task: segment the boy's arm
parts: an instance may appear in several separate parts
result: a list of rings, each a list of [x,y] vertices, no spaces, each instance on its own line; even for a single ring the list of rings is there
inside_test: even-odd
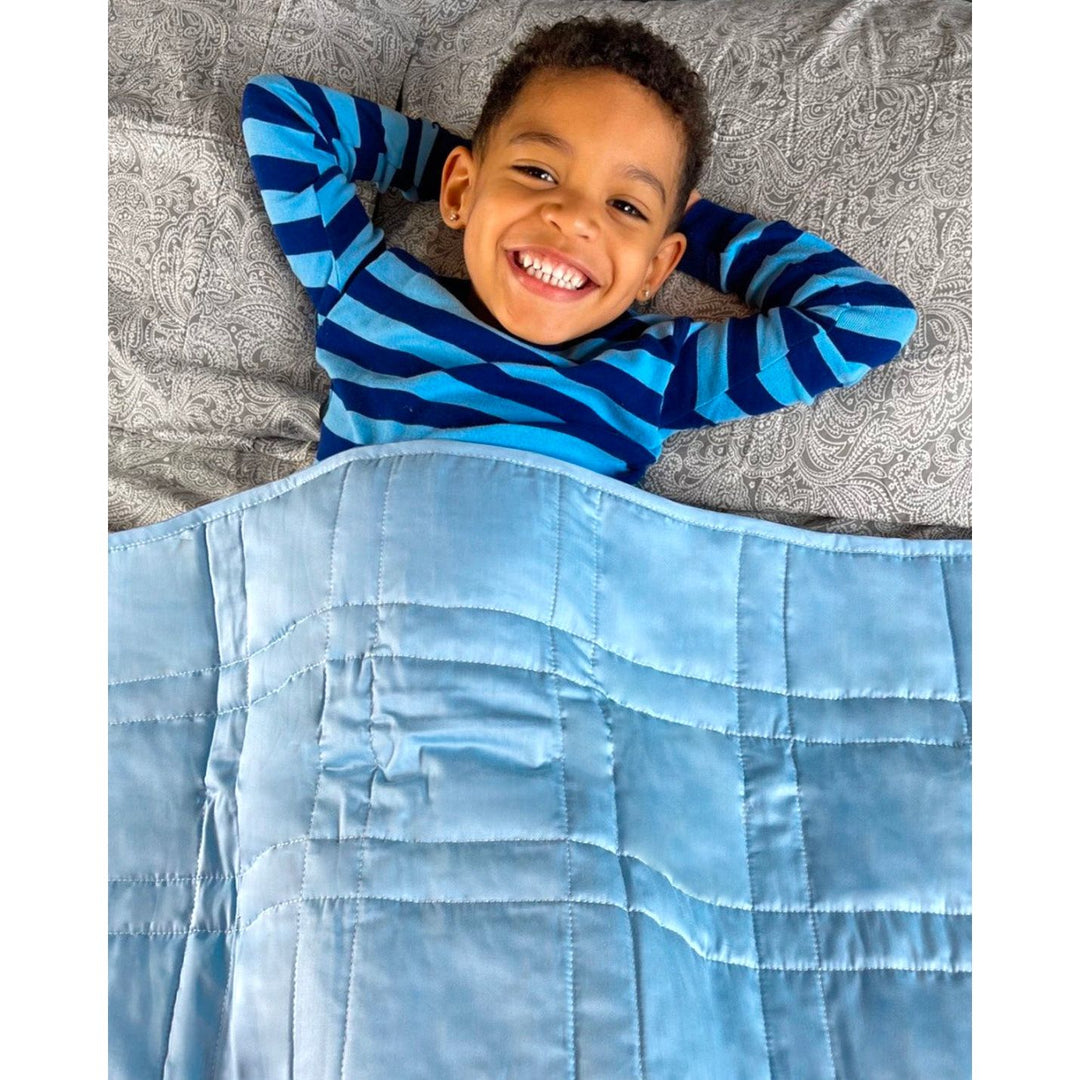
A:
[[[703,198],[691,204],[680,227],[689,242],[679,268],[722,292],[735,293],[760,313],[716,322],[691,321],[663,401],[660,424],[669,430],[713,424],[811,400],[826,389],[851,384],[898,353],[914,331],[917,313],[905,295],[823,240],[782,221],[768,223],[729,210]]]
[[[245,87],[242,108],[242,129],[252,166],[272,227],[292,268],[322,315],[331,307],[356,269],[382,247],[382,232],[372,224],[355,191],[354,181],[373,180],[381,192],[396,186],[408,200],[437,198],[443,163],[450,150],[466,141],[432,122],[410,118],[373,102],[299,79],[276,75],[259,75]]]

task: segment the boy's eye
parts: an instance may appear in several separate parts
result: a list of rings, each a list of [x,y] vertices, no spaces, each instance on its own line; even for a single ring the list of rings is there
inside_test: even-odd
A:
[[[515,165],[513,168],[531,177],[541,180],[554,182],[554,177],[547,170],[540,167],[528,165]]]
[[[635,216],[646,222],[647,219],[644,214],[635,206],[623,200],[612,200],[611,205],[622,212],[631,216]]]

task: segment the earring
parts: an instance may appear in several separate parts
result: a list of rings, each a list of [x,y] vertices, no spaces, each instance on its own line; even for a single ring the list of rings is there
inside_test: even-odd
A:
[[[647,301],[651,295],[651,291],[649,288],[645,288],[643,296],[643,301]]]
[[[457,221],[459,218],[459,214],[456,212],[450,212],[449,217],[450,221]]]

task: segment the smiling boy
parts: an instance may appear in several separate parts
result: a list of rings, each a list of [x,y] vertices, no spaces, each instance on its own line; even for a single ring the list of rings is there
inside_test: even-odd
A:
[[[675,49],[637,23],[580,17],[533,31],[493,79],[472,145],[432,123],[302,80],[260,75],[245,89],[242,130],[277,239],[317,309],[316,356],[332,380],[318,451],[320,459],[355,445],[430,437],[460,439],[542,452],[633,483],[639,479],[673,431],[770,411],[856,381],[899,351],[915,327],[915,311],[904,295],[822,240],[783,222],[766,223],[700,198],[696,190],[708,142],[709,118],[702,82]],[[416,200],[438,197],[444,223],[462,231],[467,280],[440,277],[405,251],[388,246],[359,203],[353,183],[364,178]],[[755,316],[714,322],[638,312],[631,306],[655,294],[676,267],[757,307]]]
[[[441,206],[447,225],[464,230],[464,254],[472,286],[493,319],[512,334],[537,344],[554,345],[600,328],[624,313],[636,301],[656,292],[681,259],[687,243],[683,233],[669,231],[678,197],[683,150],[678,128],[657,95],[623,75],[600,69],[568,72],[540,70],[524,86],[505,116],[483,141],[479,157],[463,146],[451,152],[444,167]],[[538,265],[557,275],[549,284],[537,273]]]

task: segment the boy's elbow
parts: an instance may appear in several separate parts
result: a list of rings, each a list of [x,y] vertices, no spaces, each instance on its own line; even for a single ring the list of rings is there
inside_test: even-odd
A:
[[[880,366],[893,360],[899,356],[912,337],[916,328],[918,318],[916,309],[905,297],[903,305],[890,309],[888,316],[883,320],[885,325],[881,326],[876,342],[866,350],[866,356],[861,359],[871,367]]]
[[[898,289],[893,303],[877,305],[873,309],[850,307],[834,321],[830,320],[830,328],[823,331],[823,336],[829,339],[838,359],[843,361],[833,372],[841,385],[851,385],[861,380],[871,370],[892,361],[900,354],[912,337],[917,325],[918,317],[915,306]]]
[[[273,76],[267,73],[260,73],[250,78],[245,85],[243,90],[242,101],[246,101],[252,96],[254,88],[261,87],[266,87],[268,83],[272,80]]]
[[[262,81],[266,76],[258,75],[248,81],[244,87],[241,100],[241,108],[240,113],[241,121],[259,113],[256,105],[260,90],[264,89]]]
[[[280,76],[265,73],[254,76],[245,84],[241,99],[241,121],[251,118],[264,119],[278,107],[278,95],[275,91],[275,87],[280,81]]]
[[[864,341],[867,356],[858,358],[873,368],[896,358],[906,346],[914,334],[918,321],[918,313],[912,301],[899,289],[888,285],[891,295],[879,298],[876,306],[866,313],[869,317],[866,323],[858,309],[852,309],[850,323],[841,318],[839,325],[866,335],[870,338]]]
[[[898,302],[895,315],[897,348],[896,352],[899,353],[906,345],[913,335],[918,323],[918,314],[914,305],[906,295],[897,290]]]

